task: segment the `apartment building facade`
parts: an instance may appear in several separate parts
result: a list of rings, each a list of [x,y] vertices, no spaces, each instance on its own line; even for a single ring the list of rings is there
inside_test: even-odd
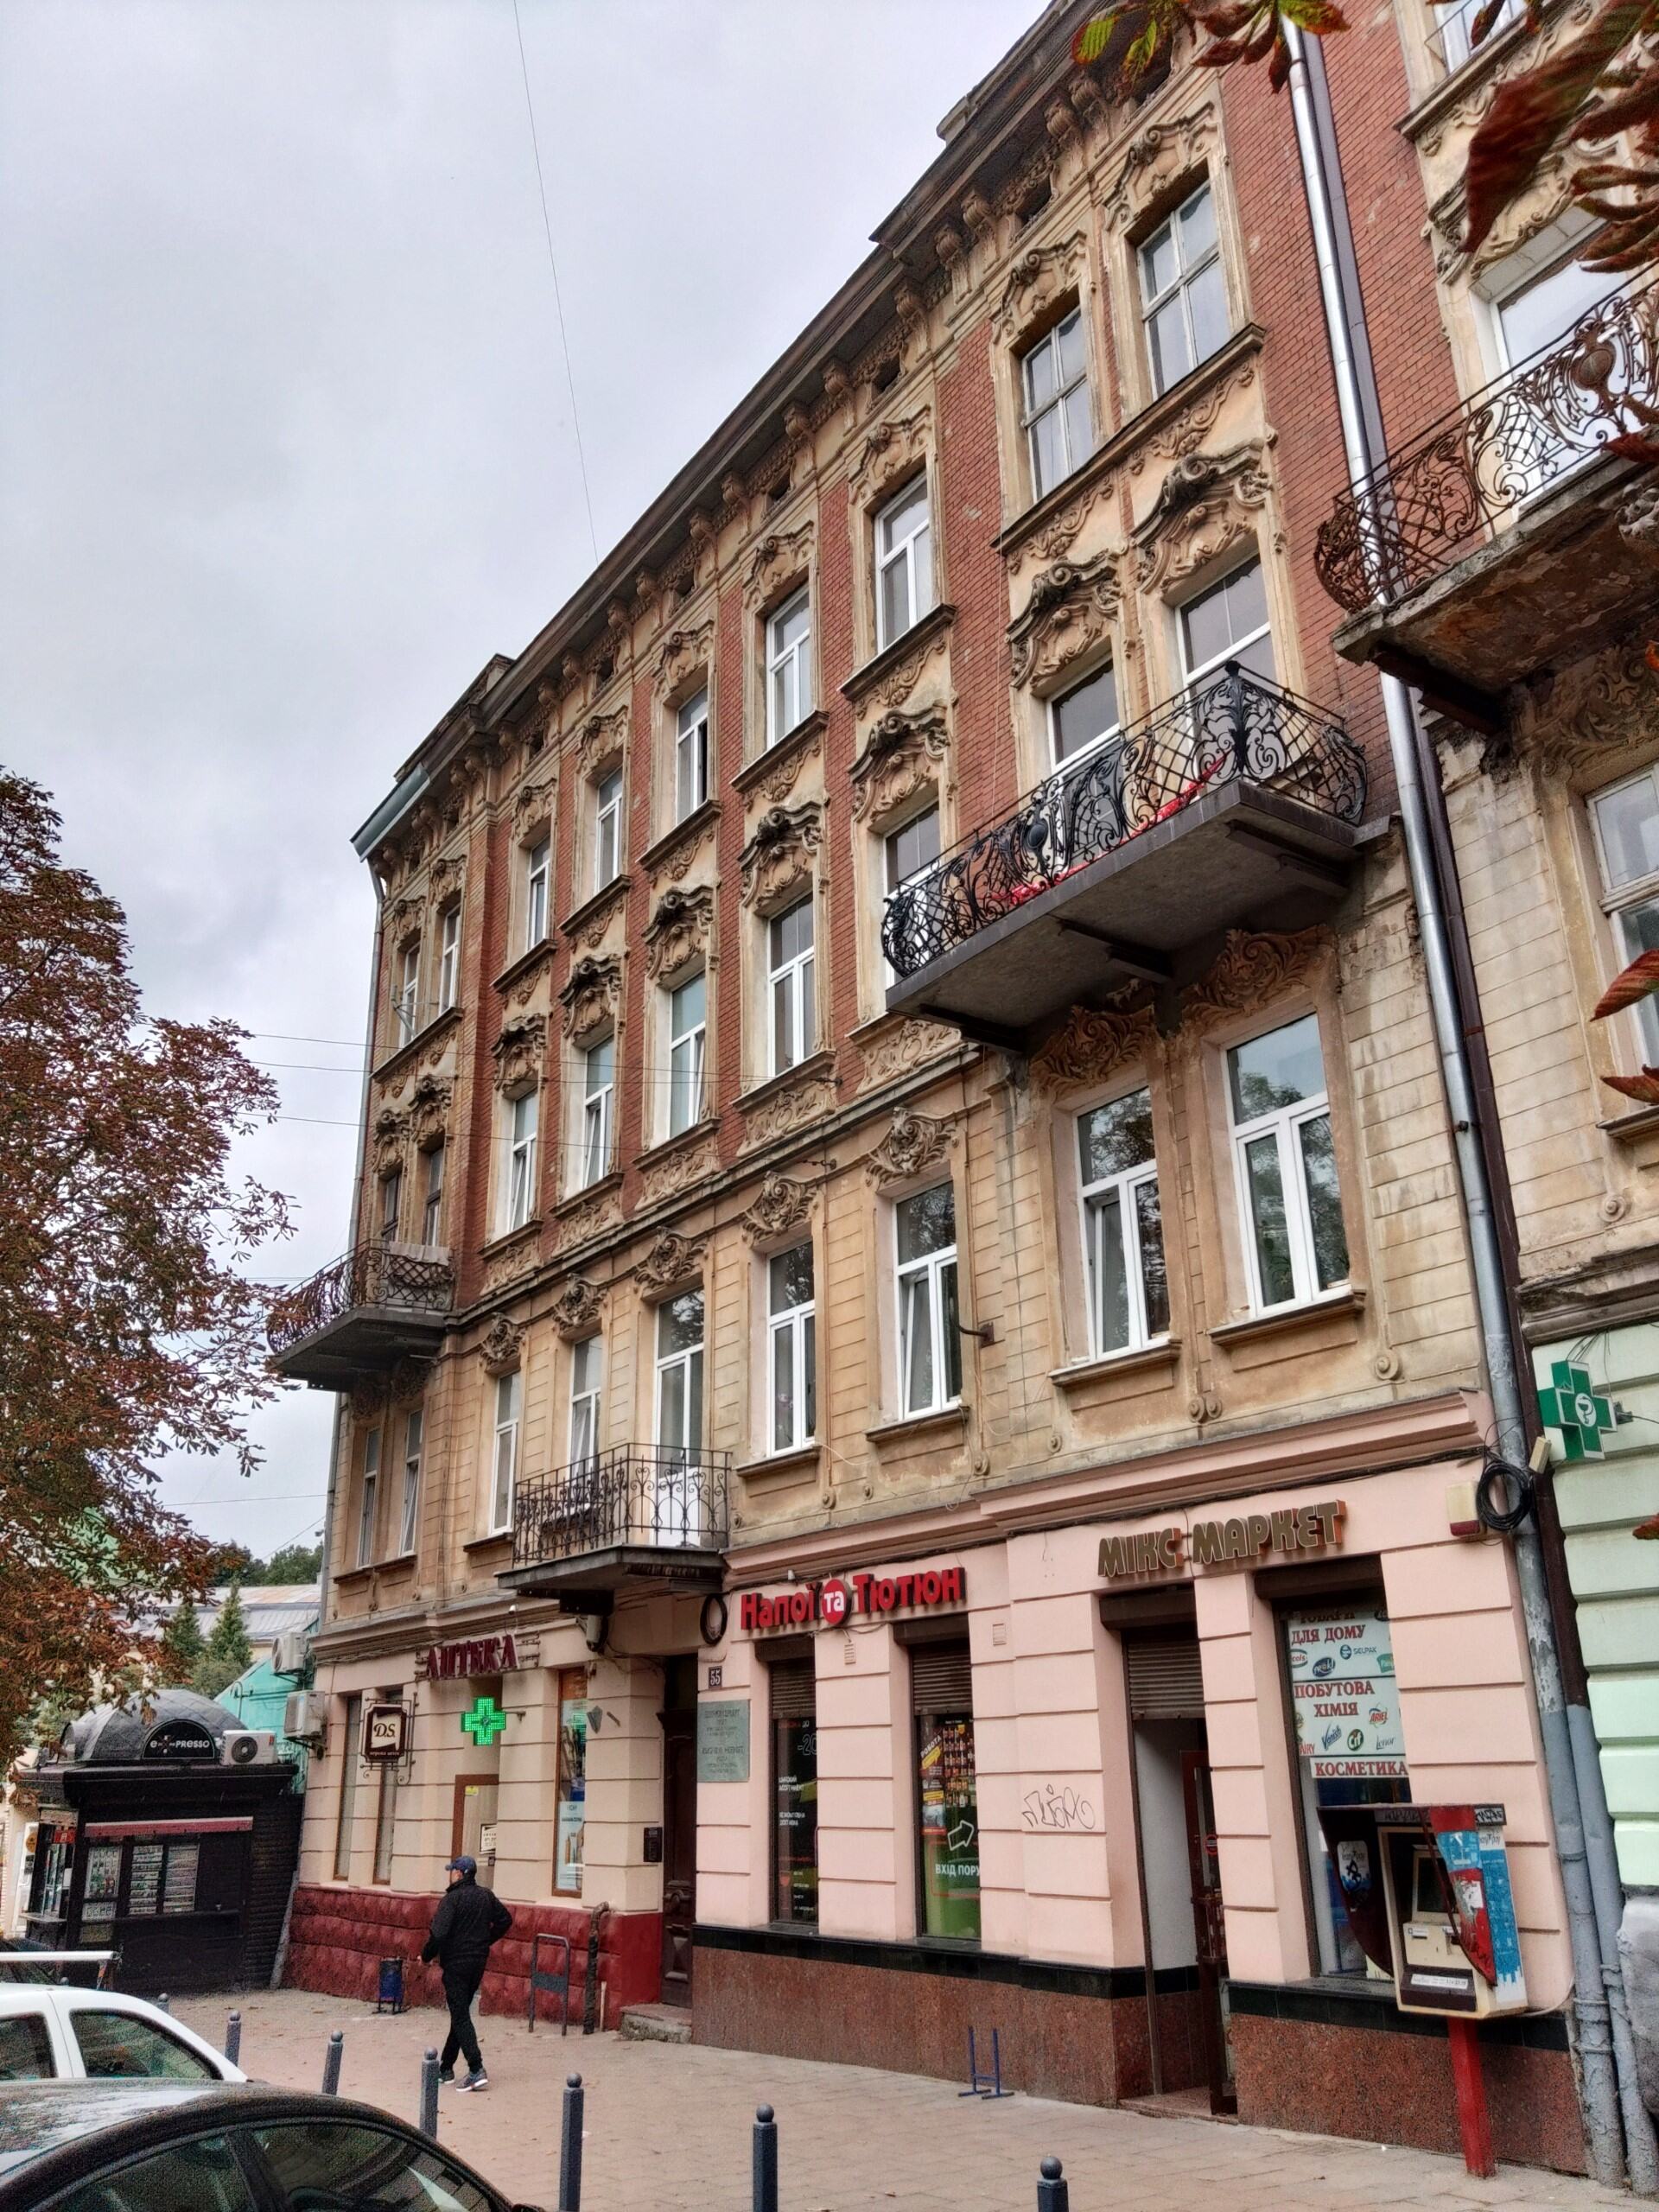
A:
[[[1485,2038],[1500,2154],[1583,2164],[1566,2008],[1572,1975],[1514,1564],[1462,1503],[1490,1427],[1458,1194],[1373,673],[1334,652],[1313,548],[1342,461],[1314,269],[1284,116],[1255,74],[1175,67],[1135,102],[1070,58],[1078,7],[1055,6],[940,127],[944,146],[857,273],[525,652],[492,662],[412,757],[357,842],[381,891],[367,1136],[352,1250],[278,1314],[278,1363],[340,1398],[317,1683],[330,1725],[311,1776],[291,1977],[356,1990],[429,1910],[452,1850],[479,1855],[522,1925],[569,1939],[596,2010],[659,1997],[688,2005],[698,2039],[951,2073],[993,2024],[1014,2085],[1102,2101],[1198,2084],[1249,2118],[1451,2146],[1456,2139],[1445,2043],[1402,2018],[1351,1940],[1320,1838],[1320,1808],[1388,1798],[1503,1804],[1531,2012]],[[1399,24],[1383,19],[1339,41],[1330,70],[1345,162],[1366,194],[1365,276],[1389,311],[1376,367],[1391,413],[1455,402],[1413,149],[1391,129],[1414,92]],[[505,1947],[497,1999],[524,2003],[528,1943]]]

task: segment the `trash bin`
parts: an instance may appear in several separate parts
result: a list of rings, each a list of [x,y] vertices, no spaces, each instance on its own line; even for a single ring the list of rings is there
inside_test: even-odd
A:
[[[381,1959],[379,1963],[376,2010],[378,2013],[388,2009],[396,2015],[404,2010],[404,1970],[403,1959],[398,1955]]]

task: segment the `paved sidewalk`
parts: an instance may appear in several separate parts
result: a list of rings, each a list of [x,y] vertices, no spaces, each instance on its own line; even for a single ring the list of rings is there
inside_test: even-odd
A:
[[[960,2101],[951,2085],[918,2077],[751,2054],[527,2031],[522,2023],[489,2016],[479,2024],[492,2088],[480,2097],[441,2093],[439,2139],[474,2163],[513,2200],[555,2206],[563,2082],[575,2070],[588,2085],[583,2212],[744,2212],[749,2202],[750,2129],[756,2104],[771,2101],[779,2116],[783,2212],[1033,2212],[1040,2158],[1063,2159],[1074,2212],[1325,2212],[1332,2207],[1560,2206],[1573,2212],[1630,2202],[1624,2195],[1528,2169],[1505,2166],[1491,2183],[1472,2181],[1456,2161],[1425,2153],[1181,2119],[1156,2118],[1019,2096],[997,2104]],[[443,2017],[431,2009],[378,2018],[362,2003],[285,1990],[241,1997],[243,2067],[258,2080],[316,2088],[330,2030],[345,2031],[341,2092],[415,2120],[422,2050],[440,2041]],[[180,2000],[179,2017],[220,2043],[230,1999]]]

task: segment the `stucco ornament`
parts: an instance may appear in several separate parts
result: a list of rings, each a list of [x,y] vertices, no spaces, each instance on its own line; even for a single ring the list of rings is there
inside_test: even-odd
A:
[[[554,810],[556,786],[554,777],[550,773],[535,778],[521,785],[513,800],[512,817],[515,836],[522,841],[536,830],[550,826]]]
[[[696,626],[674,629],[664,641],[658,658],[652,689],[659,701],[674,694],[701,674],[705,674],[713,657],[714,624],[712,620]]]
[[[951,1122],[924,1116],[902,1105],[895,1109],[888,1133],[865,1160],[867,1179],[874,1185],[905,1183],[943,1165],[947,1159]]]
[[[704,1239],[686,1237],[670,1230],[664,1230],[654,1240],[633,1269],[635,1280],[645,1290],[666,1293],[683,1287],[702,1274],[706,1247]]]
[[[415,1084],[408,1106],[409,1122],[417,1147],[425,1151],[445,1139],[453,1088],[449,1082],[426,1072]]]
[[[388,1106],[384,1106],[376,1116],[373,1135],[375,1170],[378,1175],[387,1175],[398,1166],[402,1158],[405,1132],[404,1117]]]
[[[717,1139],[711,1132],[690,1143],[683,1134],[674,1141],[673,1149],[644,1167],[640,1181],[640,1204],[648,1208],[677,1196],[718,1173],[720,1164]]]
[[[1017,684],[1047,683],[1109,638],[1121,596],[1115,558],[1103,553],[1084,563],[1060,561],[1033,577],[1026,607],[1008,628],[1011,676]]]
[[[1329,928],[1320,925],[1295,933],[1257,933],[1242,930],[1230,931],[1208,974],[1183,994],[1183,1023],[1200,1029],[1210,1022],[1260,1008],[1304,979],[1332,950],[1335,941]]]
[[[605,1289],[582,1276],[571,1276],[562,1285],[553,1299],[550,1313],[556,1331],[565,1339],[579,1338],[592,1333],[599,1323],[605,1300]]]
[[[813,859],[823,838],[822,808],[810,802],[796,808],[773,807],[761,817],[740,856],[741,903],[763,911],[802,885],[810,883]]]
[[[1015,341],[1039,319],[1077,288],[1086,261],[1086,239],[1081,230],[1062,242],[1029,248],[1014,258],[993,325],[993,334],[1001,344]]]
[[[806,1221],[810,1200],[810,1187],[776,1172],[766,1174],[753,1200],[740,1219],[739,1226],[751,1241],[767,1240],[791,1233]]]
[[[1033,1088],[1051,1093],[1103,1080],[1122,1065],[1148,1054],[1155,1046],[1157,1033],[1153,1007],[1149,1002],[1103,1009],[1075,1007],[1066,1022],[1032,1057],[1029,1077]]]
[[[496,1089],[507,1095],[517,1095],[539,1081],[546,1026],[545,1018],[540,1014],[519,1015],[505,1025],[491,1049],[496,1067]]]
[[[1139,213],[1164,194],[1182,177],[1202,168],[1217,137],[1216,111],[1208,106],[1147,125],[1129,144],[1102,211],[1109,228],[1122,230],[1130,225]]]
[[[713,919],[714,892],[708,885],[688,889],[675,887],[664,893],[645,928],[644,938],[647,970],[653,979],[673,975],[694,958],[707,957]]]
[[[478,1346],[479,1357],[487,1374],[498,1377],[512,1371],[520,1365],[524,1332],[524,1326],[499,1313],[490,1324]]]
[[[810,519],[791,532],[769,532],[757,543],[747,575],[744,589],[745,603],[753,608],[762,607],[785,587],[804,577],[811,552],[815,526]]]
[[[863,1088],[868,1089],[893,1081],[957,1050],[961,1041],[957,1032],[944,1024],[905,1018],[887,1024],[878,1033],[860,1039],[863,1059]]]
[[[935,782],[951,749],[946,714],[940,706],[928,706],[912,713],[890,709],[872,724],[862,750],[849,771],[853,819],[882,821],[912,798],[924,785]]]
[[[855,505],[867,504],[915,471],[927,458],[931,429],[931,409],[925,406],[899,420],[878,422],[870,429],[849,481],[849,493]]]
[[[582,726],[576,739],[575,752],[578,768],[582,775],[589,779],[614,766],[623,757],[630,725],[629,709],[624,705],[606,715],[594,715]]]
[[[1516,748],[1547,772],[1572,776],[1590,772],[1602,779],[1614,772],[1623,758],[1647,757],[1659,742],[1659,686],[1646,662],[1644,640],[1641,637],[1600,654],[1577,661],[1559,675],[1535,679],[1518,691],[1512,724]]]
[[[350,1393],[350,1406],[354,1421],[360,1422],[372,1421],[380,1416],[386,1402],[387,1380],[384,1376],[359,1377],[353,1385]]]
[[[562,1007],[562,1031],[567,1040],[585,1037],[605,1024],[615,1022],[620,991],[622,961],[619,954],[598,956],[588,954],[575,963],[557,995]]]

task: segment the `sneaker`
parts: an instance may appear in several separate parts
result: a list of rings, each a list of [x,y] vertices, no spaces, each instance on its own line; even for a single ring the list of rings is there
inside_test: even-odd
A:
[[[441,2086],[453,2086],[455,2082],[455,2072],[453,2067],[440,2069],[438,2078]]]
[[[459,2092],[475,2092],[486,2089],[488,2086],[488,2075],[481,2069],[470,2073],[455,2085]]]

